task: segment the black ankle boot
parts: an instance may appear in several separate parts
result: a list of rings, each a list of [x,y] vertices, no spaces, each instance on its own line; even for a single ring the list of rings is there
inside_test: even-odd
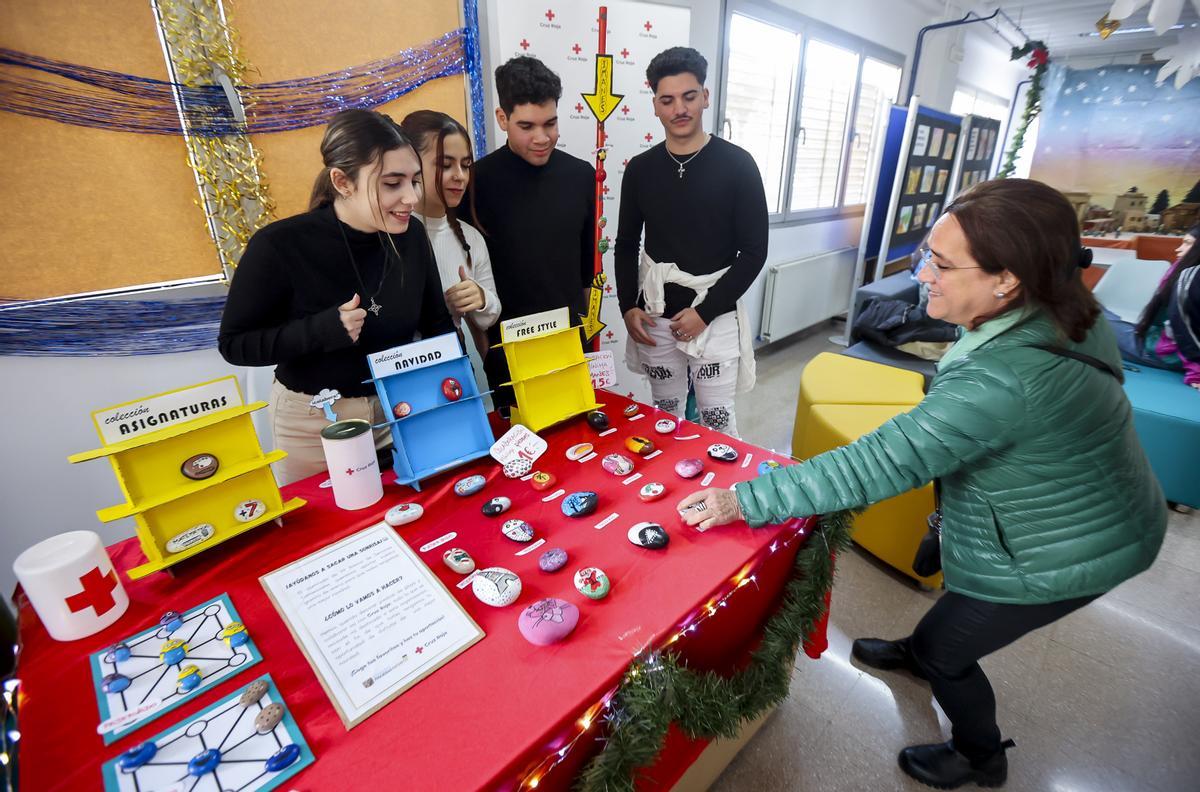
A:
[[[903,669],[922,679],[926,678],[914,662],[908,649],[907,639],[889,641],[873,638],[861,638],[854,641],[852,647],[852,656],[864,664],[877,669],[889,671]]]
[[[911,746],[901,750],[898,759],[900,768],[907,774],[925,785],[940,789],[954,789],[969,783],[991,788],[1003,786],[1007,777],[1007,762],[1005,750],[1016,745],[1012,740],[1005,740],[997,752],[984,760],[972,761],[955,749],[952,741],[938,744]]]

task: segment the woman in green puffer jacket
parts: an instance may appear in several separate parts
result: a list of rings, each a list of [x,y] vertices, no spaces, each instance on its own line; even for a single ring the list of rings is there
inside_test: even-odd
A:
[[[950,743],[906,747],[899,756],[901,768],[923,783],[950,789],[970,782],[997,787],[1006,781],[1007,763],[995,718],[995,695],[977,660],[1077,609],[1152,565],[1166,529],[1166,502],[1136,436],[1114,335],[1077,271],[1091,260],[1080,248],[1078,222],[1068,201],[1057,191],[1036,181],[1010,179],[985,182],[957,198],[932,229],[919,278],[930,287],[928,314],[960,325],[966,330],[942,361],[927,395],[919,405],[850,444],[726,490],[710,489],[690,495],[678,504],[689,524],[711,527],[744,518],[752,526],[868,505],[939,479],[941,483],[942,557],[946,591],[907,638],[896,641],[861,639],[854,643],[853,655],[866,665],[887,670],[905,668],[930,681],[934,696],[953,724]]]

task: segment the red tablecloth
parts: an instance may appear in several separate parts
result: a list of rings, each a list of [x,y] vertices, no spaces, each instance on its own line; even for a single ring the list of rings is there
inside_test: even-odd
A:
[[[208,551],[170,575],[160,573],[125,584],[132,602],[126,615],[107,631],[70,644],[50,640],[28,604],[20,601],[20,771],[24,790],[100,788],[100,764],[233,691],[257,674],[270,671],[317,760],[287,784],[293,790],[388,789],[442,790],[513,789],[581,731],[577,721],[617,685],[635,654],[649,645],[660,646],[733,588],[734,577],[749,570],[755,580],[737,590],[714,615],[675,645],[694,668],[728,670],[742,662],[776,603],[808,526],[800,521],[753,531],[743,523],[700,533],[681,524],[673,508],[678,499],[700,485],[674,475],[674,462],[689,456],[704,458],[719,487],[754,476],[757,465],[772,454],[685,422],[676,433],[687,441],[654,433],[655,410],[643,406],[644,418],[631,422],[621,414],[628,400],[606,392],[607,411],[617,431],[603,438],[579,419],[542,433],[550,446],[537,468],[552,472],[567,492],[590,489],[601,493],[597,513],[579,521],[562,517],[559,498],[548,503],[527,482],[505,479],[497,465],[486,459],[432,479],[421,494],[389,483],[381,503],[360,512],[338,511],[320,476],[286,487],[284,493],[310,501],[280,526],[268,525]],[[260,576],[380,520],[388,507],[404,500],[424,504],[424,518],[397,530],[414,549],[452,529],[479,566],[502,565],[520,574],[524,589],[516,605],[496,609],[480,603],[440,559],[448,544],[421,555],[486,632],[488,636],[348,733],[258,581]],[[264,662],[106,748],[94,730],[99,718],[86,656],[153,623],[166,609],[182,610],[227,592],[263,655]],[[544,596],[562,597],[581,607],[579,627],[565,643],[537,648],[521,638],[515,623],[523,607]],[[634,461],[642,478],[627,485],[601,469],[601,459],[635,433],[653,439],[664,452],[655,459]],[[704,746],[676,735],[644,785],[670,784]],[[568,788],[572,775],[600,746],[588,735],[539,783],[539,789]],[[603,601],[591,602],[573,590],[573,569],[600,565],[613,579],[613,592]],[[672,538],[666,551],[643,550],[626,541],[626,528],[642,519],[662,522]],[[521,547],[500,535],[500,522],[513,516],[528,520],[548,544],[524,556],[513,555]],[[537,570],[543,548],[564,547],[572,557],[566,568],[552,575]],[[475,496],[460,499],[451,492],[453,481],[474,472],[486,474],[489,484]],[[134,539],[109,548],[118,569],[126,570],[143,560]],[[711,442],[728,442],[742,453],[737,463],[708,461],[705,452]],[[480,505],[497,494],[511,497],[514,507],[500,519],[482,516]],[[647,505],[637,499],[637,489],[650,480],[667,484],[667,497]],[[583,464],[564,458],[570,444],[594,442],[599,456]],[[814,655],[824,648],[824,626],[810,640]],[[613,512],[621,515],[602,530],[593,526]],[[497,436],[507,427],[493,416]]]

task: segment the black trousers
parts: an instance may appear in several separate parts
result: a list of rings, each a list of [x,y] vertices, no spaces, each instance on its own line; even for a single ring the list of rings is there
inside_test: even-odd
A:
[[[1053,622],[1093,601],[1096,595],[1046,604],[1020,605],[992,603],[947,591],[918,623],[911,636],[904,640],[914,667],[929,679],[935,698],[952,723],[952,737],[956,750],[973,760],[985,759],[1000,750],[1001,736],[996,721],[996,703],[993,690],[978,661],[1030,632]]]

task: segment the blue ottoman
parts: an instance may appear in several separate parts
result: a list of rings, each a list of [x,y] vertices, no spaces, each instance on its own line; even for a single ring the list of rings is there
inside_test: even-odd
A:
[[[1125,390],[1133,408],[1135,428],[1167,500],[1200,509],[1200,392],[1184,384],[1181,373],[1141,366],[1131,371],[1128,363],[1125,372]]]

